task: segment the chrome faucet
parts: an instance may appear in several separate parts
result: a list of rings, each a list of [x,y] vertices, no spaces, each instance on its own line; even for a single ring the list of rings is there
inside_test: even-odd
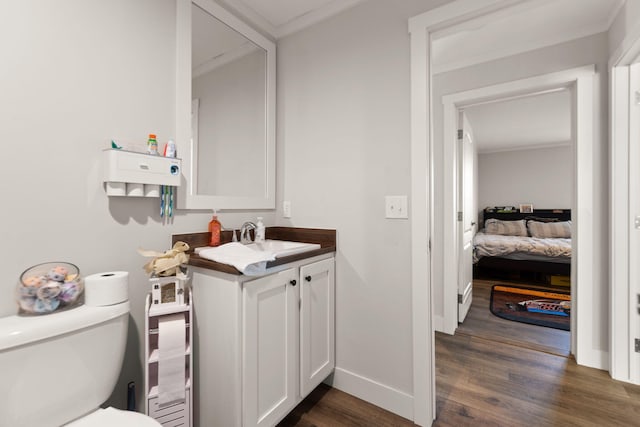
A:
[[[252,222],[248,221],[244,223],[243,224],[240,230],[240,242],[243,244],[247,244],[252,243],[251,237],[249,233],[250,229],[256,230],[256,225]]]

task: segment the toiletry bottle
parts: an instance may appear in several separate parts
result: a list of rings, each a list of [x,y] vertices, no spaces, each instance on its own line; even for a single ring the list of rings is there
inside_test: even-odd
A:
[[[149,134],[148,141],[147,145],[148,153],[154,155],[158,155],[158,146],[155,134]]]
[[[257,217],[257,221],[255,237],[255,242],[264,242],[265,238],[265,227],[263,223],[262,222],[262,217]]]
[[[220,241],[221,223],[218,221],[216,212],[214,209],[214,214],[211,220],[208,225],[208,230],[210,233],[210,238],[209,245],[214,247],[220,245]]]
[[[171,138],[165,145],[164,152],[164,156],[166,157],[175,158],[177,153],[176,152],[176,147],[175,143]]]

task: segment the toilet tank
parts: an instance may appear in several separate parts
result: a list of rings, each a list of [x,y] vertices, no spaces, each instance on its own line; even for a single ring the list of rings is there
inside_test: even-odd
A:
[[[129,305],[128,301],[115,305],[99,307],[80,306],[69,310],[41,316],[12,316],[0,318],[0,416],[0,427],[36,426],[41,427],[57,427],[89,413],[96,409],[109,398],[119,376],[126,344]]]

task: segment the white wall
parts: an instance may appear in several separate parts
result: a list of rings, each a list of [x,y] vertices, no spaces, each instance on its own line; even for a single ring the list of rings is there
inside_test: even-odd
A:
[[[442,176],[444,166],[442,146],[438,141],[442,140],[443,109],[440,100],[443,95],[450,94],[519,79],[592,64],[596,64],[596,73],[594,81],[594,116],[593,120],[594,138],[594,186],[593,190],[594,198],[593,214],[594,226],[593,234],[594,240],[594,282],[597,287],[592,290],[594,305],[592,311],[597,327],[592,332],[596,351],[608,351],[608,269],[607,254],[608,214],[607,210],[608,192],[608,153],[607,149],[608,109],[608,75],[607,70],[608,48],[608,40],[606,32],[580,39],[449,72],[436,75],[433,80],[434,147],[434,173],[436,177]],[[435,316],[442,316],[443,299],[442,276],[443,255],[436,243],[433,253],[433,304]],[[436,208],[443,205],[443,182],[435,181],[435,228],[434,241],[442,241],[443,218],[441,209]]]
[[[136,381],[139,396],[143,387],[144,298],[149,288],[142,267],[146,260],[135,251],[139,247],[160,250],[169,249],[173,233],[206,231],[210,211],[178,211],[172,223],[162,224],[157,200],[130,198],[108,198],[104,193],[101,177],[101,151],[114,136],[145,142],[148,133],[155,132],[162,143],[175,135],[175,0],[64,0],[53,2],[46,0],[0,1],[0,49],[3,64],[0,68],[0,126],[2,130],[4,165],[0,170],[3,202],[0,217],[0,257],[4,280],[0,285],[0,316],[14,314],[17,308],[13,300],[14,288],[22,271],[33,264],[53,260],[69,261],[79,266],[83,275],[112,270],[130,271],[130,298],[132,305],[127,353],[122,374],[111,403],[124,407],[127,381]],[[263,215],[266,225],[274,225],[274,213],[238,212],[220,214],[224,227],[239,227],[243,220]]]
[[[571,208],[573,197],[573,165],[572,150],[570,146],[560,146],[562,147],[507,151],[491,153],[480,153],[478,157],[478,169],[479,209],[496,206],[517,206],[522,203],[532,203],[535,209]]]
[[[389,220],[384,218],[384,195],[410,195],[410,63],[408,18],[444,2],[411,0],[393,2],[386,0],[370,0],[328,20],[279,41],[278,78],[278,144],[279,148],[278,201],[292,201],[292,219],[279,222],[299,226],[333,227],[338,230],[336,325],[337,331],[336,353],[338,370],[334,385],[356,395],[367,396],[381,406],[395,398],[401,403],[393,409],[411,417],[406,408],[413,392],[410,224],[407,220]],[[371,398],[371,394],[384,395],[382,399]]]

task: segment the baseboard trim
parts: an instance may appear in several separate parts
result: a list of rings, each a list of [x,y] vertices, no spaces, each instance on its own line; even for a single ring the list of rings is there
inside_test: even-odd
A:
[[[576,362],[580,365],[602,370],[609,371],[609,352],[598,350],[592,350],[585,356],[578,353]]]
[[[340,390],[408,419],[413,421],[413,405],[414,401],[413,396],[406,393],[351,372],[341,368],[336,367],[330,384],[334,387]]]
[[[433,326],[435,331],[438,332],[444,332],[444,318],[443,316],[433,315],[432,318]]]

